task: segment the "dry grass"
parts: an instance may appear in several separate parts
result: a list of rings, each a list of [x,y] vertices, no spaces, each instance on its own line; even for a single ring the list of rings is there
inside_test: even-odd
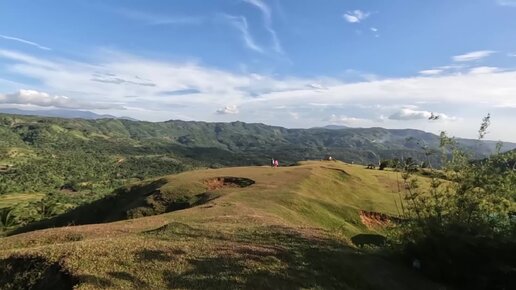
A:
[[[12,207],[21,204],[29,202],[41,200],[45,195],[42,193],[18,193],[14,194],[8,194],[0,195],[0,208]]]

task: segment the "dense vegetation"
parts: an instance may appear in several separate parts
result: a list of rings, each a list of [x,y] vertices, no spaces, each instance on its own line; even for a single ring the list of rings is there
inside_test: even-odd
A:
[[[394,243],[398,245],[406,257],[412,260],[414,266],[433,278],[463,289],[515,289],[516,280],[516,150],[502,154],[498,153],[483,160],[471,161],[471,156],[462,151],[453,140],[442,134],[441,139],[442,156],[444,167],[440,171],[439,178],[433,178],[430,187],[420,187],[417,179],[407,169],[403,175],[407,189],[404,200],[403,215],[405,221],[395,228]],[[480,131],[480,139],[485,135],[489,122],[489,116],[484,119]]]
[[[35,117],[0,114],[0,195],[11,194],[31,194],[34,198],[29,205],[27,201],[11,209],[9,225],[21,225],[57,214],[84,203],[98,199],[124,184],[152,177],[179,172],[195,168],[268,164],[271,157],[279,159],[282,165],[308,159],[320,159],[328,154],[337,159],[349,162],[378,164],[379,160],[399,158],[435,166],[440,164],[439,158],[429,157],[427,153],[430,149],[439,147],[439,136],[416,130],[388,130],[380,128],[347,128],[336,130],[322,128],[304,129],[289,129],[258,124],[248,124],[240,122],[222,123],[171,121],[155,123],[115,119],[90,120]],[[486,156],[495,150],[495,142],[478,142],[470,140],[458,140],[460,145],[477,157]],[[514,148],[516,144],[507,144],[507,149]],[[43,194],[38,199],[36,194]]]

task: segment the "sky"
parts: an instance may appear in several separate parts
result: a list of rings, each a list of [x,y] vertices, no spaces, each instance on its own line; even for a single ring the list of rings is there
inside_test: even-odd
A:
[[[492,114],[488,139],[516,142],[516,0],[440,0],[424,1],[402,0],[147,0],[0,0],[0,108],[84,110],[151,121],[161,121],[174,119],[224,122],[236,121],[255,122],[294,128],[306,128],[330,125],[357,127],[412,128],[438,133],[444,130],[451,136],[477,138],[482,116]],[[440,116],[438,120],[429,120],[432,114]]]

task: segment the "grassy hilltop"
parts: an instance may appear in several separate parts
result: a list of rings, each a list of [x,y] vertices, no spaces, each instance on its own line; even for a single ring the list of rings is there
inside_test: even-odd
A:
[[[322,159],[327,153],[339,160],[364,164],[372,163],[377,164],[380,160],[409,159],[422,166],[438,166],[441,160],[436,154],[426,154],[437,151],[439,143],[439,136],[417,130],[389,130],[381,128],[337,128],[290,129],[260,124],[250,124],[241,122],[223,123],[189,122],[175,120],[157,123],[115,119],[84,120],[0,114],[0,217],[6,217],[8,211],[12,212],[9,219],[0,224],[0,233],[6,229],[18,228],[37,221],[55,216],[81,205],[100,199],[122,186],[151,178],[195,169],[268,164],[270,158],[278,158],[282,165],[295,163],[300,160]],[[478,157],[484,157],[495,151],[495,142],[460,139],[459,144]],[[503,150],[515,148],[516,144],[506,143]],[[131,214],[143,213],[139,209]]]
[[[239,167],[193,171],[163,177],[126,187],[98,202],[98,213],[87,205],[38,226],[42,228],[70,224],[76,225],[17,234],[0,240],[0,266],[8,270],[0,272],[0,284],[9,285],[34,284],[54,281],[53,289],[69,289],[73,284],[78,289],[122,288],[154,289],[175,288],[208,289],[252,288],[287,289],[299,288],[326,289],[439,289],[436,285],[405,266],[388,261],[379,256],[358,251],[356,245],[379,242],[383,224],[388,223],[388,217],[397,215],[398,183],[397,172],[368,170],[363,167],[339,162],[304,162],[297,166],[275,168],[265,167]]]

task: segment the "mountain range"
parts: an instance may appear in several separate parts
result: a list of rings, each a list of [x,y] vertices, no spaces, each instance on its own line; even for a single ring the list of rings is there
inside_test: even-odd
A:
[[[439,135],[412,129],[357,128],[330,128],[292,129],[256,123],[233,122],[229,123],[215,123],[174,120],[159,122],[134,121],[122,119],[71,119],[10,115],[0,115],[0,147],[9,146],[40,148],[49,147],[62,149],[69,148],[102,148],[103,152],[139,154],[168,154],[200,161],[207,164],[234,165],[267,164],[272,157],[288,163],[311,159],[322,159],[326,154],[343,161],[361,163],[378,162],[382,159],[403,158],[411,157],[420,161],[428,161],[428,151],[437,150],[440,143]],[[457,138],[458,144],[471,153],[474,158],[482,158],[496,151],[497,142]],[[503,150],[511,150],[516,148],[516,143],[503,143]],[[439,157],[430,157],[432,162],[439,163]]]
[[[48,117],[71,118],[92,119],[90,120],[101,119],[124,119],[136,121],[138,120],[133,118],[127,117],[117,117],[112,115],[104,114],[97,114],[93,112],[89,111],[80,110],[58,109],[36,110],[25,110],[14,108],[0,108],[0,113],[22,115],[35,116]]]

